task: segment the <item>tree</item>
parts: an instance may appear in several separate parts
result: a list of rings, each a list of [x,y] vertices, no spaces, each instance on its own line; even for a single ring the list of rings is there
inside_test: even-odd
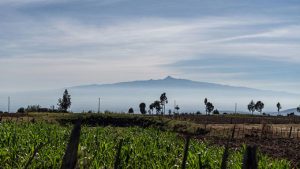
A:
[[[156,110],[156,114],[162,113],[161,112],[161,108],[162,110],[161,103],[161,102],[157,100],[157,101],[154,102],[153,105]]]
[[[173,108],[175,108],[177,115],[179,112],[180,107],[177,105]]]
[[[297,106],[297,112],[299,112],[300,114],[300,104],[298,108]]]
[[[168,100],[166,94],[167,93],[162,93],[160,97],[160,102],[163,108],[163,114],[165,114],[165,104],[169,103],[168,102]]]
[[[141,114],[146,114],[146,104],[144,103],[140,103],[139,107],[140,109]]]
[[[25,108],[24,107],[20,107],[17,111],[17,113],[25,113]]]
[[[206,111],[209,115],[214,109],[214,107],[212,103],[211,102],[207,102],[206,105]]]
[[[169,117],[172,113],[172,110],[170,108],[168,111]]]
[[[217,109],[213,111],[213,114],[220,114],[218,110]]]
[[[259,112],[261,113],[259,114],[261,114],[264,107],[264,103],[262,101],[258,101],[255,105],[255,110]]]
[[[155,106],[154,107],[154,103],[151,103],[149,106],[149,110],[150,112],[149,113],[153,114],[153,110]]]
[[[208,99],[206,97],[204,100],[205,107],[207,107],[207,106]],[[206,116],[207,114],[207,108],[206,109]]]
[[[280,114],[280,109],[282,109],[280,102],[278,102],[276,106],[277,106],[278,114],[279,116]]]
[[[251,114],[253,115],[254,110],[255,112],[255,104],[253,100],[248,104],[248,108],[249,112],[253,113]]]
[[[133,108],[130,107],[128,111],[129,114],[133,114],[134,112]]]
[[[60,110],[64,112],[67,112],[68,108],[70,108],[71,104],[71,96],[69,94],[67,89],[66,88],[63,94],[63,97],[58,99],[58,103],[59,109]]]

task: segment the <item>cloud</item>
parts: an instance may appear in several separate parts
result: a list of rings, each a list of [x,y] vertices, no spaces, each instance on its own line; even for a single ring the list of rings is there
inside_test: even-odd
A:
[[[62,16],[58,16],[53,13],[50,7],[43,13],[40,8],[31,8],[40,12],[43,16],[33,14],[18,6],[0,14],[8,16],[0,25],[0,53],[1,73],[1,78],[6,82],[0,86],[16,88],[21,82],[26,83],[28,88],[39,80],[35,77],[42,77],[42,81],[38,83],[38,88],[47,82],[46,86],[59,86],[76,84],[101,81],[108,82],[161,77],[170,74],[179,74],[184,75],[187,71],[192,76],[197,76],[190,72],[199,69],[196,64],[196,69],[191,66],[175,68],[171,70],[166,65],[187,60],[195,60],[199,59],[214,60],[214,56],[218,55],[222,60],[233,59],[228,56],[237,56],[247,60],[247,58],[264,59],[271,61],[280,61],[300,64],[300,54],[299,45],[300,39],[299,22],[292,17],[288,20],[280,17],[266,15],[262,16],[217,16],[212,15],[208,16],[181,17],[149,16],[142,15],[133,17],[116,15],[116,17],[99,21],[94,18],[88,21],[83,19],[77,15],[72,16],[70,10],[63,11]],[[225,65],[217,65],[219,69],[211,70],[210,75],[198,75],[198,79],[215,81],[221,79],[224,83],[238,78],[250,74],[241,68],[231,72],[224,72],[224,67],[231,65]],[[24,1],[13,0],[14,5],[34,6],[34,4],[61,3],[57,1],[35,0]],[[216,65],[207,64],[200,67],[207,71],[210,66],[216,69]],[[109,1],[101,1],[105,6]],[[89,77],[92,72],[96,77]],[[9,2],[3,0],[1,4]],[[70,1],[63,1],[67,3],[73,3]],[[93,13],[96,17],[99,13]]]

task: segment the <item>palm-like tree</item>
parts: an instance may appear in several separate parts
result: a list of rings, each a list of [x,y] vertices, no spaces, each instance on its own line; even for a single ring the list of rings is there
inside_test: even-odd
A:
[[[282,107],[279,101],[276,106],[277,106],[278,114],[279,116],[280,114],[280,109],[282,109]]]
[[[161,106],[161,102],[157,100],[157,101],[154,102],[153,105],[156,110],[156,114],[159,114],[161,111],[162,107]]]
[[[255,104],[253,100],[248,104],[248,108],[249,112],[253,113],[251,114],[253,115],[254,110],[255,112]]]
[[[179,113],[179,111],[180,107],[177,105],[174,107],[177,113]]]
[[[205,107],[207,107],[207,106],[208,99],[206,97],[204,100]],[[206,109],[206,116],[207,114],[207,108]]]
[[[163,114],[165,114],[165,104],[169,103],[168,102],[168,100],[166,94],[167,93],[162,93],[160,97],[160,104],[162,105],[163,109]]]
[[[149,108],[151,112],[151,114],[153,114],[153,110],[155,106],[154,107],[154,103],[151,103],[149,106]]]
[[[214,107],[212,103],[211,102],[207,102],[206,107],[206,113],[207,111],[209,115],[214,109]]]
[[[255,109],[259,112],[260,112],[261,115],[262,113],[262,111],[264,107],[264,103],[262,101],[258,101],[255,105]]]

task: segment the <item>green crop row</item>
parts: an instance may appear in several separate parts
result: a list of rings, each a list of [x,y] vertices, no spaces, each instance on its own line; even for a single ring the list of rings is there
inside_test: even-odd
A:
[[[113,127],[82,127],[80,141],[78,152],[78,161],[77,165],[81,168],[113,168],[116,152],[116,148],[121,138],[123,142],[120,157],[120,162],[121,168],[138,168],[142,169],[155,168],[180,168],[183,156],[184,139],[177,135],[176,133],[163,131],[151,128],[127,127],[129,128]],[[0,128],[0,168],[23,168],[27,165],[31,168],[60,168],[72,126],[63,127],[55,124],[39,123],[1,123]],[[202,163],[208,168],[220,168],[224,147],[209,146],[204,142],[192,139],[189,147],[187,163],[187,168],[199,168],[199,156]],[[289,162],[285,160],[275,160],[261,154],[259,154],[259,168],[290,168]],[[244,148],[229,151],[228,169],[241,168],[243,156]],[[35,150],[37,150],[36,156],[33,156]],[[32,156],[32,161],[28,164]],[[40,145],[40,149],[36,149]]]

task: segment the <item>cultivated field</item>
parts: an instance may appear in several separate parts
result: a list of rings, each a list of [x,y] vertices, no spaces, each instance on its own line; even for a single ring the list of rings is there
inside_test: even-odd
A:
[[[82,126],[78,149],[77,167],[82,168],[115,168],[117,163],[117,168],[181,168],[184,160],[184,149],[187,138],[191,136],[191,140],[188,145],[186,168],[220,168],[224,158],[225,146],[228,142],[228,153],[227,168],[241,168],[243,161],[246,145],[258,145],[258,168],[296,168],[300,164],[296,162],[299,148],[299,142],[295,135],[284,137],[276,137],[275,134],[270,134],[269,124],[220,124],[193,122],[194,117],[172,117],[111,114],[103,114],[99,115],[93,114],[82,114],[32,113],[28,115],[23,115],[3,116],[0,128],[0,166],[3,168],[60,168],[66,150],[73,126],[80,117]],[[244,136],[246,129],[257,128],[257,131],[263,131],[255,135]],[[276,128],[290,128],[283,124],[275,124]],[[281,149],[291,153],[287,155],[283,151],[281,155],[277,155]],[[299,127],[299,124],[290,124],[287,126]],[[243,126],[244,131],[240,130]]]

